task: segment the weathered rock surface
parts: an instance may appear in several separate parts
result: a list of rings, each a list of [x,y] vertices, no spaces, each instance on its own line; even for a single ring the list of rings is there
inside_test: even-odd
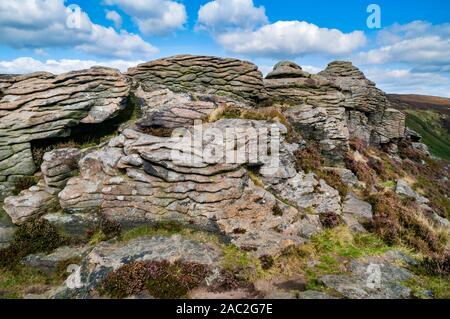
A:
[[[137,67],[129,69],[127,74],[132,77],[139,89],[145,92],[150,92],[156,89],[169,88],[173,91],[185,91],[224,96],[228,96],[234,99],[240,100],[244,100],[248,103],[257,103],[267,99],[265,92],[261,73],[255,65],[249,62],[245,62],[235,59],[226,59],[214,57],[183,55],[152,61],[137,66]]]
[[[59,210],[59,203],[57,195],[65,186],[69,178],[75,175],[78,170],[78,161],[81,157],[82,151],[78,149],[70,148],[66,149],[58,149],[45,153],[43,157],[43,162],[41,169],[43,176],[36,186],[34,186],[27,190],[22,191],[18,196],[11,196],[6,198],[4,202],[4,209],[8,215],[12,218],[13,223],[19,224],[30,218]]]
[[[326,69],[318,74],[329,79],[338,85],[345,96],[345,100],[342,106],[347,110],[349,132],[351,137],[359,138],[369,143],[378,144],[386,144],[396,139],[402,139],[405,135],[405,115],[401,112],[392,108],[389,101],[384,93],[376,87],[374,83],[366,78],[364,74],[350,62],[336,61],[329,64]]]
[[[15,230],[15,228],[14,227],[6,226],[0,224],[0,249],[7,246],[12,240],[14,236]]]
[[[341,155],[345,152],[348,146],[347,142],[349,137],[349,133],[346,121],[345,110],[342,105],[346,97],[341,93],[338,85],[322,76],[309,74],[301,69],[301,67],[292,62],[279,62],[274,68],[272,72],[267,75],[264,84],[267,91],[273,102],[284,105],[290,106],[285,113],[291,123],[301,134],[303,138],[320,143],[325,154],[333,158],[340,159]]]
[[[71,148],[65,148],[61,149],[58,149],[45,153],[43,159],[43,163],[41,166],[41,170],[43,174],[46,185],[50,187],[57,188],[61,189],[65,187],[67,180],[71,177],[77,172],[78,168],[78,162],[81,157],[82,153],[81,149]]]
[[[429,203],[429,200],[412,189],[408,182],[400,178],[397,182],[396,189],[396,193],[403,196],[414,199],[421,205],[425,205]]]
[[[175,93],[168,89],[165,89],[146,92],[140,87],[136,90],[135,95],[140,102],[141,108],[143,115],[141,119],[136,122],[139,128],[158,128],[173,129],[183,127],[188,127],[194,125],[194,120],[201,120],[205,118],[218,107],[218,103],[208,97],[199,94],[193,95],[193,93]]]
[[[403,299],[410,298],[411,290],[402,284],[414,275],[404,268],[393,265],[392,254],[378,257],[367,257],[363,260],[356,260],[352,261],[349,267],[349,274],[337,275],[325,275],[320,279],[326,286],[335,290],[347,298],[356,299]]]
[[[41,72],[18,76],[5,77],[0,79],[0,183],[7,184],[19,176],[28,176],[33,174],[36,169],[30,147],[31,141],[55,137],[68,136],[71,128],[79,123],[99,123],[114,116],[125,107],[129,89],[129,85],[125,76],[116,70],[107,68],[96,67],[86,70],[66,73],[56,76],[49,73]]]
[[[261,165],[260,171],[263,177],[283,198],[295,200],[299,207],[314,207],[318,212],[340,210],[338,193],[323,181],[316,181],[313,176],[292,178],[297,174],[293,162],[289,162],[292,167],[282,165],[273,169],[271,156],[259,157],[252,163],[250,158],[244,158],[239,163],[228,163],[223,160],[216,163],[203,158],[202,149],[197,149],[185,141],[174,138],[157,137],[127,129],[122,134],[111,140],[107,146],[89,153],[80,160],[80,175],[69,180],[66,187],[59,195],[60,205],[68,212],[82,212],[100,209],[107,217],[117,220],[124,224],[134,224],[147,221],[175,220],[179,222],[192,223],[207,229],[223,231],[239,246],[252,247],[260,253],[274,252],[279,248],[304,241],[299,235],[300,228],[311,221],[299,219],[300,211],[294,207],[290,207],[278,201],[273,194],[255,185],[249,178],[245,164]],[[203,125],[203,130],[213,129],[222,132],[232,129],[244,132],[251,128],[262,140],[268,128],[273,125],[281,132],[287,132],[284,126],[263,121],[239,120],[229,119]],[[230,142],[236,137],[226,135],[224,141],[203,139],[203,145],[208,149],[225,146],[230,151],[234,150],[235,144]],[[283,212],[282,216],[274,216],[273,208],[278,204]],[[289,149],[283,146],[283,150],[289,154]],[[300,196],[293,196],[302,189]],[[173,158],[174,152],[180,156]],[[243,144],[239,147],[247,147]]]
[[[92,248],[88,246],[72,247],[67,246],[63,247],[60,247],[50,254],[47,255],[43,254],[29,255],[24,258],[21,263],[47,273],[55,273],[58,269],[61,263],[69,261],[76,262],[76,261],[80,262],[81,260]]]
[[[343,206],[343,213],[351,215],[355,217],[359,222],[364,223],[368,223],[372,221],[373,214],[372,213],[372,206],[368,203],[361,200],[352,192],[350,192],[345,199]]]
[[[339,299],[337,298],[322,292],[310,290],[307,291],[304,291],[299,293],[298,295],[298,299],[307,299],[305,300],[311,299],[316,300],[320,300],[325,299],[323,300]]]
[[[59,204],[56,196],[57,190],[46,187],[43,185],[37,185],[23,191],[17,196],[6,197],[3,208],[11,218],[14,224],[20,224],[33,217],[57,210]]]

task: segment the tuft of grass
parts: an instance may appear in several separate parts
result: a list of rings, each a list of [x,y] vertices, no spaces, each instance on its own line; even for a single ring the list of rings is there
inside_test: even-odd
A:
[[[102,214],[98,214],[98,220],[92,227],[92,228],[87,231],[87,237],[90,245],[95,245],[103,241],[106,241],[111,239],[120,237],[122,232],[121,226],[118,222],[109,219]]]
[[[450,299],[450,282],[447,278],[436,277],[424,275],[416,275],[403,284],[412,290],[412,295],[417,298],[422,299]],[[430,291],[431,295],[427,293]]]
[[[20,299],[26,294],[42,293],[55,286],[61,283],[59,279],[48,275],[31,267],[23,266],[12,269],[3,269],[0,273],[0,299]]]
[[[383,186],[387,188],[395,188],[396,186],[396,182],[394,181],[387,181],[383,183]]]
[[[223,247],[222,267],[227,271],[229,271],[234,274],[239,278],[243,280],[251,282],[256,279],[262,275],[262,270],[261,261],[244,251],[233,245],[228,245]]]
[[[264,183],[260,177],[258,175],[257,171],[249,168],[247,171],[248,175],[250,179],[255,185],[255,186],[263,188],[265,187]]]

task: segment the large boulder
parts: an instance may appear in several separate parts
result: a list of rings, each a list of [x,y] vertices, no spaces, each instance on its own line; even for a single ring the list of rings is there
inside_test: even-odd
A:
[[[350,62],[340,61],[336,61],[329,64],[326,69],[318,74],[334,82],[345,96],[344,102],[342,106],[347,110],[349,132],[351,138],[358,138],[373,144],[386,144],[405,137],[405,116],[402,112],[392,109],[389,101],[385,93],[376,87],[375,83],[367,79],[363,73]]]
[[[195,92],[225,96],[255,104],[267,99],[263,83],[262,75],[257,66],[251,63],[238,60],[204,56],[181,55],[162,59],[141,64],[134,68],[129,69],[127,74],[132,77],[137,87],[144,92],[150,92],[156,89],[163,89],[168,88],[174,91]]]
[[[323,153],[332,159],[341,160],[348,147],[349,132],[346,121],[345,109],[343,105],[345,98],[338,85],[324,77],[317,75],[311,75],[301,69],[301,67],[292,62],[279,62],[274,68],[272,72],[267,75],[264,81],[265,87],[273,102],[283,105],[288,107],[285,113],[291,123],[301,134],[304,139],[321,144]]]
[[[336,290],[346,298],[355,299],[405,299],[409,298],[411,294],[411,289],[404,283],[409,279],[413,277],[412,273],[406,269],[397,265],[404,262],[404,258],[400,254],[393,254],[389,252],[382,256],[376,256],[366,257],[361,260],[353,260],[348,267],[348,274],[324,275],[320,279],[326,287]]]
[[[0,184],[9,185],[18,177],[32,175],[36,169],[31,150],[30,142],[49,138],[66,136],[70,135],[70,128],[80,123],[100,123],[114,116],[126,106],[129,89],[129,83],[125,76],[115,69],[96,67],[90,69],[62,74],[57,76],[49,73],[41,72],[25,75],[4,77],[0,78]],[[5,195],[8,190],[5,186],[1,195]]]

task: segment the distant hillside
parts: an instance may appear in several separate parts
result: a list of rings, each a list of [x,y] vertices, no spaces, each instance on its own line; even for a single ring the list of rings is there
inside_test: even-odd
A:
[[[432,154],[436,156],[450,161],[450,99],[440,97],[416,95],[400,95],[392,94],[388,96],[394,108],[401,109],[407,113],[407,126],[416,131],[422,135],[424,143],[428,145]]]

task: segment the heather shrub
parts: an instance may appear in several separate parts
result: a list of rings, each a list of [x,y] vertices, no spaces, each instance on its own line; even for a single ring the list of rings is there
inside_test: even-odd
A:
[[[323,227],[329,229],[334,228],[338,226],[342,223],[342,221],[341,217],[337,214],[333,212],[327,212],[329,213],[324,213],[319,215],[319,218],[321,223]]]
[[[8,247],[0,250],[0,268],[14,268],[21,259],[27,255],[41,252],[44,253],[49,253],[66,242],[66,239],[59,234],[54,226],[44,219],[34,219],[24,223],[17,228],[12,241]]]
[[[406,200],[402,200],[392,191],[369,196],[369,201],[373,207],[373,230],[377,233],[389,244],[398,244],[405,243],[425,253],[442,252],[444,248],[439,236],[422,215],[419,207],[414,201]]]
[[[173,299],[186,297],[187,293],[201,284],[207,276],[209,271],[206,266],[194,263],[184,262],[178,261],[174,263],[170,263],[166,261],[146,261],[127,264],[112,272],[104,279],[97,289],[101,294],[116,298],[124,298],[128,296],[140,293],[146,290],[155,298],[166,299]]]

